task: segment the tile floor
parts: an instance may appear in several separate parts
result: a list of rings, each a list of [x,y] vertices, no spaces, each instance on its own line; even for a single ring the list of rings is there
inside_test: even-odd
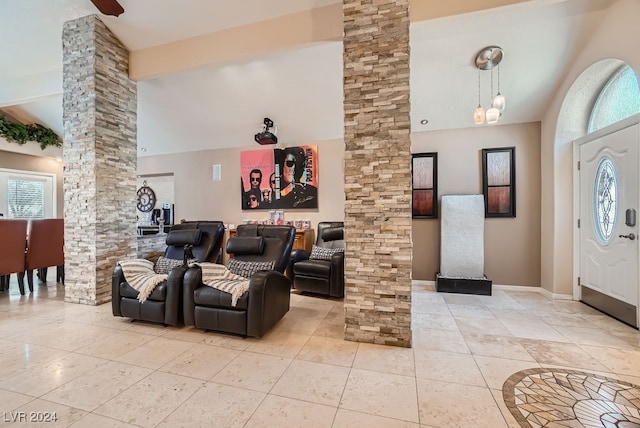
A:
[[[492,427],[544,426],[525,424],[523,416],[513,417],[503,397],[503,383],[517,372],[533,373],[542,368],[584,372],[640,386],[640,333],[578,302],[553,301],[536,292],[494,289],[494,296],[438,294],[416,284],[413,296],[413,348],[408,349],[342,341],[343,314],[341,301],[292,294],[291,310],[270,333],[260,340],[239,338],[187,328],[173,328],[112,317],[110,303],[96,307],[63,303],[64,288],[50,281],[23,298],[18,294],[14,276],[10,291],[0,293],[0,426],[147,427]],[[44,418],[55,413],[56,423],[21,422],[20,418]],[[635,387],[635,408],[636,413],[640,398]],[[554,426],[581,426],[578,421]]]

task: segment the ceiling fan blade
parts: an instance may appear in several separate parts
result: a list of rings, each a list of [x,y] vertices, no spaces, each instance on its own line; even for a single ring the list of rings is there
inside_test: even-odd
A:
[[[123,7],[119,4],[117,0],[90,0],[97,8],[100,12],[106,15],[118,16],[124,12]]]

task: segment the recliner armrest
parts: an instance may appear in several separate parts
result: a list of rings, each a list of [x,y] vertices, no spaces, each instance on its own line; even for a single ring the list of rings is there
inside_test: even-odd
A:
[[[249,286],[249,290],[247,314],[247,335],[253,337],[260,337],[278,322],[290,308],[290,297],[291,281],[283,274],[274,270],[268,271],[258,271],[251,278]]]
[[[123,271],[120,265],[116,264],[112,274],[112,311],[114,316],[122,316],[120,305],[120,295],[119,286],[121,282],[125,280]]]
[[[201,286],[205,286],[202,282],[202,271],[199,265],[188,269],[185,273],[183,279],[183,308],[184,322],[185,326],[195,326],[195,306],[194,293],[196,289]]]
[[[295,261],[308,260],[310,256],[310,253],[305,250],[299,249],[291,251],[291,255],[290,258]]]
[[[331,255],[331,259],[330,259],[332,266],[338,264],[343,265],[344,263],[344,252],[342,251],[338,252],[337,252]]]
[[[308,260],[311,254],[305,250],[299,249],[297,250],[292,250],[287,267],[286,272],[286,276],[293,282],[295,274],[293,269],[293,265],[297,262],[304,260]]]
[[[344,252],[338,252],[333,254],[330,261],[331,263],[330,296],[335,297],[344,297]]]
[[[183,309],[181,303],[183,296],[183,285],[184,275],[188,269],[185,265],[172,268],[169,272],[166,283],[166,295],[165,302],[166,306],[165,315],[165,324],[170,325],[177,326],[180,320],[182,320],[182,313]]]

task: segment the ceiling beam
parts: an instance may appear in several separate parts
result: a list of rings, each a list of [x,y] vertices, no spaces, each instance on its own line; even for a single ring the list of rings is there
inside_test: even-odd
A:
[[[284,16],[187,39],[163,45],[130,52],[130,78],[134,80],[142,80],[207,64],[218,63],[223,64],[316,43],[342,40],[343,27],[342,22],[342,4],[340,3]]]
[[[212,63],[224,64],[316,43],[342,40],[343,28],[343,20],[342,3],[330,5],[217,32],[203,35],[163,45],[132,51],[130,55],[130,77],[134,80],[143,80]],[[412,22],[438,18],[528,2],[551,1],[555,2],[563,0],[411,0],[410,9]]]
[[[538,3],[542,0],[450,0],[446,1],[438,0],[411,0],[410,7],[411,21],[414,22],[445,17],[450,16],[507,6],[523,3]],[[566,0],[550,0],[556,2]],[[549,2],[549,0],[543,0],[541,1]]]

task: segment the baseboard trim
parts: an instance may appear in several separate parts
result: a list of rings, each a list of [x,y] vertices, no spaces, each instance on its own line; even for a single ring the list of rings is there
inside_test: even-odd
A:
[[[436,291],[436,285],[435,281],[419,280],[412,280],[412,287],[414,287],[422,289],[428,291]]]
[[[569,294],[561,294],[553,293],[541,287],[531,286],[525,286],[503,285],[493,285],[498,289],[506,291],[532,292],[538,293],[543,295],[553,300],[573,300],[573,296]]]
[[[494,284],[494,287],[503,291],[512,291],[531,292],[540,293],[541,288],[540,287],[528,286],[508,285]]]
[[[553,293],[545,289],[541,288],[540,287],[541,293],[541,294],[554,300],[574,300],[572,295],[568,294],[563,294]]]
[[[531,286],[505,285],[493,284],[494,289],[506,291],[532,292],[541,294],[553,300],[574,300],[572,295],[568,294],[561,294],[553,293],[541,287]],[[412,286],[421,287],[431,291],[436,291],[436,282],[427,280],[414,280],[412,282]]]
[[[435,281],[423,280],[412,280],[412,285],[419,286],[427,286],[431,285],[435,286]]]

